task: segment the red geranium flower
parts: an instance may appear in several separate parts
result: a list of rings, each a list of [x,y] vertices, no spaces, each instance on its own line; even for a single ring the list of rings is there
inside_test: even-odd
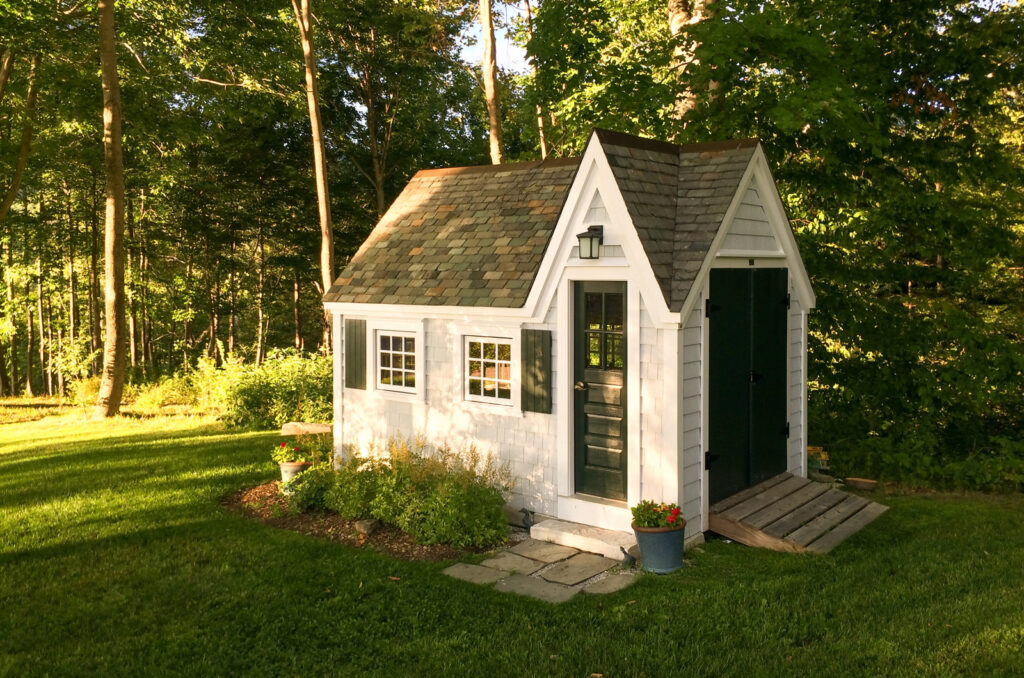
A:
[[[286,446],[286,442],[282,441],[282,442],[280,446],[281,448],[285,448]]]
[[[667,522],[672,523],[676,522],[676,513],[673,513],[667,517]]]

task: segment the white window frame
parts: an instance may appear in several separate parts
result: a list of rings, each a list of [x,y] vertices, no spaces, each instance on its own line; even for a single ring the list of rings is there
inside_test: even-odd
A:
[[[423,401],[425,392],[425,341],[424,321],[375,319],[367,321],[367,364],[373,366],[372,381],[368,380],[374,391],[382,397],[398,399]],[[410,388],[380,383],[380,339],[381,335],[410,337],[414,339],[415,377],[415,388]]]
[[[462,386],[464,400],[496,407],[511,408],[519,408],[519,399],[517,393],[520,387],[518,375],[519,371],[519,359],[517,342],[511,337],[468,334],[462,336]],[[503,399],[496,396],[476,395],[472,394],[469,387],[470,375],[469,362],[473,359],[470,355],[470,342],[490,343],[494,345],[507,344],[510,349],[508,364],[509,368],[509,385],[510,399]]]

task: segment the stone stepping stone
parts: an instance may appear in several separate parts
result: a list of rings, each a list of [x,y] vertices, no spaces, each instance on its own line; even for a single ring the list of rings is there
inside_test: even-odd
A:
[[[499,582],[494,588],[499,591],[532,597],[550,603],[561,603],[570,599],[578,593],[579,589],[545,581],[539,578],[519,574],[515,574]]]
[[[578,549],[533,539],[528,539],[508,549],[512,553],[545,563],[552,563],[564,560],[578,553]]]
[[[481,565],[487,567],[496,569],[511,573],[517,573],[527,575],[532,574],[543,566],[543,563],[509,552],[502,552],[494,557],[483,561]]]
[[[488,585],[493,584],[508,576],[508,572],[488,567],[483,567],[478,565],[463,563],[457,563],[443,570],[443,574],[465,581],[476,584]]]
[[[635,576],[627,574],[614,574],[582,587],[584,592],[590,594],[610,594],[621,590],[629,586],[636,580]]]
[[[539,575],[550,582],[573,586],[619,564],[617,562],[595,554],[581,553],[555,565]]]

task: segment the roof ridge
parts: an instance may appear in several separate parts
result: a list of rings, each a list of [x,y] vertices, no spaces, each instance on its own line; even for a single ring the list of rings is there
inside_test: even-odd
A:
[[[580,158],[576,157],[560,158],[499,164],[436,168],[424,169],[417,171],[414,177],[427,176],[444,176],[458,174],[497,171],[515,171],[532,170],[563,166],[579,163]]]

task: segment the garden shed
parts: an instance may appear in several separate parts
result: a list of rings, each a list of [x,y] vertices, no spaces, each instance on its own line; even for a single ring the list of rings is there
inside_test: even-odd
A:
[[[806,475],[806,317],[816,300],[763,151],[757,139],[680,145],[595,129],[580,158],[503,165],[423,170],[413,177],[324,297],[334,331],[334,429],[338,455],[390,435],[421,436],[429,443],[472,444],[510,466],[517,481],[510,507],[585,525],[625,531],[631,522],[628,507],[642,499],[679,503],[691,538],[707,530],[709,505],[782,472]]]

